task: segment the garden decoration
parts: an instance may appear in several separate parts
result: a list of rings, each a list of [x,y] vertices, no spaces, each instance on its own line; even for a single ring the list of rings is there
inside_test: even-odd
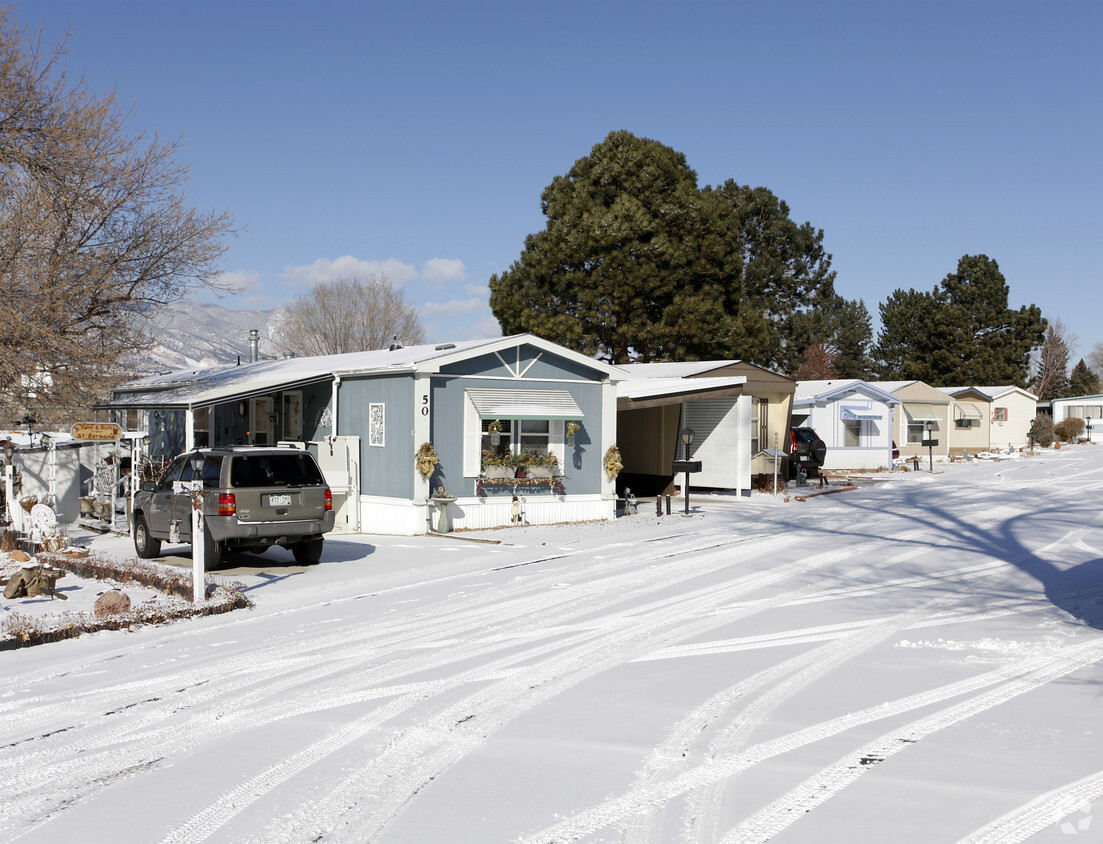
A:
[[[415,454],[415,464],[418,471],[424,479],[428,479],[432,474],[439,461],[431,442],[424,442]]]

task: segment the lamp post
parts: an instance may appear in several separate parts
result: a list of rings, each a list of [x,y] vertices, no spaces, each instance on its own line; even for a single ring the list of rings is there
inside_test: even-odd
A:
[[[1086,427],[1087,439],[1090,444],[1092,441],[1091,435],[1092,425],[1092,420],[1089,415],[1086,419]]]
[[[934,422],[929,420],[925,422],[925,426],[927,437],[927,441],[929,452],[929,471],[933,473],[933,442],[932,434],[934,427]]]
[[[690,456],[690,446],[694,440],[695,432],[690,428],[686,427],[679,433],[685,450],[684,458],[688,463]],[[684,514],[688,516],[690,512],[689,505],[689,474],[688,467],[685,473],[684,494]]]

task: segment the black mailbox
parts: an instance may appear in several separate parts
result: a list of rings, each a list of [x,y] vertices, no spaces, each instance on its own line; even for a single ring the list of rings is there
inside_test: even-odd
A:
[[[682,460],[673,462],[673,473],[695,473],[701,471],[702,461],[690,461]]]

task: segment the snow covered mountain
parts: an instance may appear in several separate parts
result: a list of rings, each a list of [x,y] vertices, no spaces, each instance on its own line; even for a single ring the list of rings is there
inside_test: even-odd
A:
[[[256,328],[260,333],[260,353],[262,357],[279,355],[273,339],[278,336],[283,313],[280,309],[266,310],[233,310],[216,304],[189,302],[185,301],[157,313],[149,322],[148,330],[155,339],[153,347],[142,354],[135,364],[142,373],[152,374],[199,366],[208,366],[249,360],[249,331]]]

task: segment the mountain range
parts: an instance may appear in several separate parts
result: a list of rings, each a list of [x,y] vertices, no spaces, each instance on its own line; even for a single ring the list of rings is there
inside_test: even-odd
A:
[[[277,340],[285,314],[281,309],[263,310],[234,310],[215,304],[184,301],[169,308],[164,308],[150,318],[147,330],[154,339],[154,344],[133,363],[142,374],[154,374],[204,366],[233,363],[250,359],[249,330],[259,330],[259,352],[261,357],[278,357]]]

